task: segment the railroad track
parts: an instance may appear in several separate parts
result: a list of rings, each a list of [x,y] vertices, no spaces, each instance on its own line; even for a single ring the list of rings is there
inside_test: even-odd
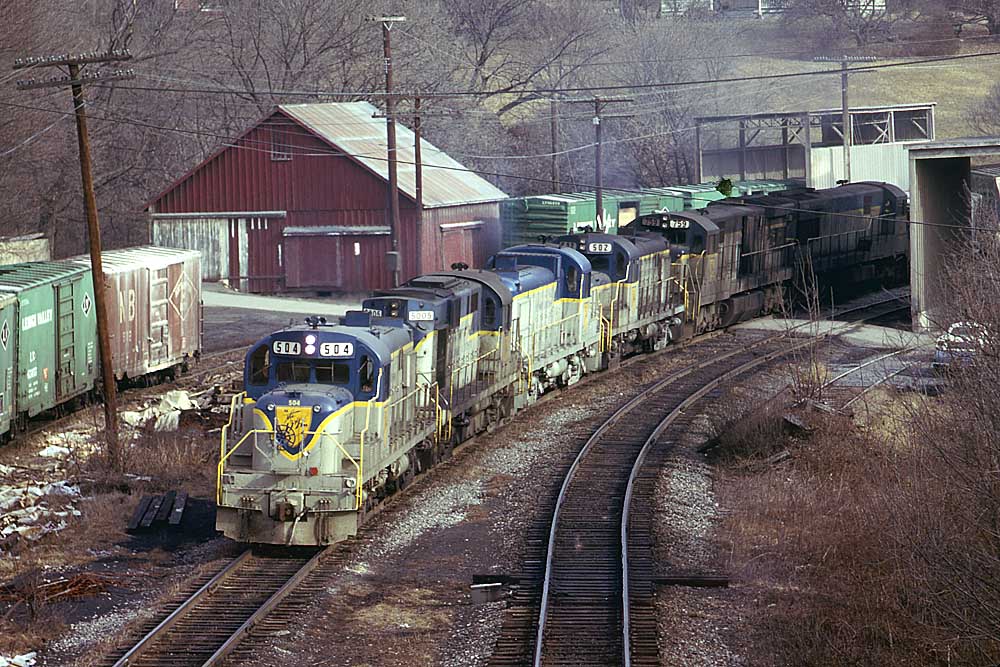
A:
[[[621,509],[596,514],[585,505],[594,494],[567,491],[558,504],[564,506],[566,515],[602,548],[614,542],[612,532],[617,531],[619,562],[597,566],[600,550],[586,549],[596,557],[586,568],[584,601],[616,598],[619,622],[615,640],[595,642],[637,655],[637,662],[619,662],[595,650],[589,652],[590,662],[571,657],[568,661],[579,665],[656,664],[656,628],[652,602],[652,564],[648,556],[651,541],[649,516],[629,517],[627,497],[650,497],[655,475],[644,475],[642,464],[647,455],[662,457],[667,448],[653,448],[662,432],[682,416],[683,409],[717,387],[722,381],[812,342],[790,345],[784,333],[733,351],[731,343],[715,332],[693,341],[691,347],[708,358],[653,384],[616,413],[591,438],[591,449],[602,449],[614,461],[582,466],[583,452],[573,465],[583,483],[573,487],[583,489],[589,479],[616,486],[608,472],[614,467],[622,497]],[[102,665],[113,667],[157,667],[161,665],[219,666],[226,657],[250,659],[254,643],[274,628],[276,608],[305,606],[319,583],[305,584],[310,579],[323,581],[337,571],[352,546],[337,545],[303,555],[244,552],[173,610],[142,631],[142,637],[136,644],[109,657]],[[562,565],[553,552],[546,560],[548,574],[537,596],[548,620],[550,599],[552,611],[549,635],[545,635],[546,621],[538,623],[527,617],[529,625],[560,654],[560,626],[568,631],[570,645],[579,643],[581,620],[573,573],[575,565]],[[552,528],[548,537],[558,534],[563,553],[585,547],[584,536]],[[646,366],[657,366],[659,355],[643,355],[622,363],[637,372]],[[619,572],[616,581],[594,584],[596,573]],[[655,404],[656,410],[643,410],[639,420],[625,420],[637,407]],[[526,664],[522,657],[490,664]],[[340,558],[326,558],[332,549],[339,549]],[[211,356],[220,359],[234,352],[229,350]],[[558,660],[535,664],[568,664]],[[587,625],[587,637],[597,638]],[[643,527],[629,532],[629,525]],[[768,344],[780,349],[763,350]]]
[[[650,524],[642,513],[633,518],[628,509],[633,497],[649,497],[655,472],[644,469],[643,462],[654,450],[659,457],[669,445],[656,447],[667,429],[683,416],[684,409],[718,388],[723,381],[813,343],[813,339],[793,342],[782,334],[734,349],[732,343],[713,341],[696,348],[703,359],[650,385],[619,408],[590,434],[562,482],[546,533],[535,526],[528,540],[535,552],[527,556],[521,585],[516,588],[490,663],[494,667],[509,665],[658,665],[656,622],[652,602],[653,563],[650,558]]]
[[[910,301],[910,294],[907,289],[896,294],[870,302],[859,304],[833,314],[833,319],[851,321],[863,321],[867,322],[885,318],[903,311],[909,311],[911,306]]]
[[[145,633],[139,641],[128,649],[109,656],[100,664],[106,667],[207,667],[219,665],[280,604],[293,594],[307,577],[321,565],[330,548],[290,552],[280,551],[256,552],[248,549],[221,570],[168,615],[151,627],[142,629]]]
[[[669,428],[686,422],[685,409],[715,390],[726,380],[826,339],[828,335],[806,336],[796,343],[788,335],[805,332],[806,324],[790,327],[788,332],[733,350],[732,343],[713,341],[697,346],[707,358],[652,384],[616,411],[589,436],[560,486],[551,518],[535,522],[527,535],[528,550],[519,584],[512,592],[511,602],[489,665],[496,667],[511,665],[659,665],[654,604],[651,521],[647,513],[631,514],[632,498],[641,498],[643,507],[651,504],[656,472],[674,441],[662,438]],[[896,295],[843,310],[839,317],[856,323],[873,320],[909,306]]]

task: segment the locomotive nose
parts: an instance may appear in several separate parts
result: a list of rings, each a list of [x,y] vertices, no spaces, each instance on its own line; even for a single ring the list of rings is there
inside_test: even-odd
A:
[[[272,426],[274,434],[274,444],[286,458],[296,459],[312,446],[321,433],[329,417],[353,402],[353,397],[347,389],[340,387],[319,387],[315,385],[289,385],[266,394],[256,403]]]

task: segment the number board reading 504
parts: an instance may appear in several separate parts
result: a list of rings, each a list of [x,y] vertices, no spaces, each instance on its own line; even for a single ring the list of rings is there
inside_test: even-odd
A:
[[[352,357],[354,352],[352,343],[348,342],[344,342],[332,343],[323,343],[319,346],[320,356],[341,358],[348,357]]]

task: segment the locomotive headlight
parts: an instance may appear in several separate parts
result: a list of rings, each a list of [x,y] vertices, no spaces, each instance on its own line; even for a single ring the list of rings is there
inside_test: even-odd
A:
[[[307,344],[305,348],[305,353],[310,355],[315,354],[316,350],[316,349],[315,345],[309,344]]]
[[[266,407],[267,410],[270,411],[274,411],[275,407],[276,406],[272,403],[269,403]]]
[[[305,341],[307,345],[313,345],[315,344],[317,339],[315,335],[310,334],[305,337]]]
[[[321,408],[320,405],[314,405],[313,407],[313,411],[317,413],[319,413]]]
[[[344,486],[347,488],[355,488],[356,484],[356,480],[353,478],[345,478],[344,481]]]

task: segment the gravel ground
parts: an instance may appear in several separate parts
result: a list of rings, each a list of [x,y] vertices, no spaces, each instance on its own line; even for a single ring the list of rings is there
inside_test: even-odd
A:
[[[484,664],[497,637],[505,602],[472,605],[468,588],[475,574],[516,574],[520,568],[526,530],[538,510],[539,490],[550,486],[560,462],[567,460],[595,422],[655,377],[690,361],[692,351],[676,350],[661,357],[640,376],[635,370],[603,375],[521,413],[512,423],[461,448],[453,459],[422,478],[372,520],[346,568],[315,599],[308,612],[289,617],[288,630],[268,640],[247,665],[367,665],[385,667],[420,664],[470,667]],[[93,639],[108,637],[157,603],[147,591],[154,580],[159,592],[192,576],[198,563],[208,568],[226,553],[227,542],[215,539],[201,546],[190,545],[169,554],[151,551],[128,558],[129,545],[115,545],[105,557],[124,584],[109,597],[81,605],[69,620],[74,624],[49,653],[47,664],[69,664],[72,655],[93,657]],[[712,469],[691,451],[722,418],[706,412],[695,424],[678,454],[665,468],[659,483],[660,557],[665,569],[721,571],[722,559],[712,538],[719,511],[714,502]],[[746,633],[741,621],[756,602],[736,583],[729,589],[666,589],[659,594],[664,665],[753,665],[740,637]],[[754,375],[740,395],[754,397],[778,390],[792,375],[784,368]]]
[[[737,412],[787,388],[795,376],[789,361],[776,363],[729,388],[721,400],[699,404],[699,412],[665,465],[658,480],[655,535],[657,558],[662,572],[726,574],[726,555],[720,549],[715,531],[725,511],[717,503],[713,466],[695,449],[715,435],[715,428],[733,418]],[[691,667],[743,667],[760,663],[755,658],[764,647],[753,645],[748,638],[753,634],[747,624],[760,611],[754,609],[760,604],[753,590],[742,585],[737,574],[729,573],[732,577],[729,588],[660,587],[657,594],[662,665]],[[856,364],[859,358],[873,354],[869,348],[862,355],[850,344],[835,340],[823,346],[816,356],[816,362],[832,366]]]
[[[397,665],[432,664],[467,667],[483,664],[495,644],[505,602],[473,605],[468,591],[474,574],[511,574],[519,565],[519,544],[534,509],[533,476],[547,472],[545,464],[567,440],[563,436],[582,420],[618,405],[624,392],[614,390],[620,378],[609,377],[538,405],[492,435],[483,436],[457,453],[451,465],[436,470],[410,490],[409,494],[373,520],[373,530],[344,573],[311,605],[316,612],[296,621],[297,630],[274,641],[254,657],[253,664],[300,665],[315,660],[324,665]]]
[[[373,519],[372,532],[345,571],[310,607],[315,611],[295,620],[296,631],[269,641],[246,665],[369,665],[382,667],[424,665],[472,667],[484,664],[491,653],[501,625],[505,602],[472,605],[468,589],[475,574],[515,574],[520,568],[525,531],[538,510],[538,489],[548,487],[553,477],[553,460],[570,460],[581,438],[590,433],[595,421],[622,403],[645,383],[690,359],[684,351],[677,351],[637,376],[629,371],[595,377],[593,381],[557,395],[518,415],[510,424],[491,435],[484,435],[460,450],[450,464],[433,471],[398,502]]]

